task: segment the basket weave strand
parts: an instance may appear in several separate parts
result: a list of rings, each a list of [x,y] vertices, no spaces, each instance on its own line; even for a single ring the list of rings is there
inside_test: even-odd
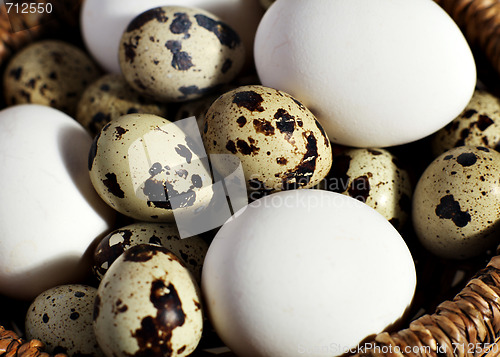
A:
[[[17,336],[13,331],[6,330],[0,325],[0,357],[49,357],[50,355],[43,351],[44,347],[43,343],[37,340],[32,340],[27,342]],[[68,357],[64,354],[58,354],[53,357]]]
[[[435,0],[453,19],[462,30],[468,42],[473,48],[477,48],[485,54],[488,60],[497,73],[500,74],[500,1],[496,0]]]
[[[385,332],[376,336],[372,344],[366,344],[367,348],[352,356],[361,357],[425,357],[429,356],[469,357],[484,356],[493,357],[500,354],[500,345],[495,344],[500,340],[500,255],[491,259],[487,267],[479,272],[453,300],[441,303],[433,315],[425,315],[411,322],[408,328],[392,334]]]

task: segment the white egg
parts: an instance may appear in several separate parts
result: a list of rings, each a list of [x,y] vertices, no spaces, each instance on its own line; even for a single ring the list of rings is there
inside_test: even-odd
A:
[[[382,331],[402,316],[412,300],[416,283],[415,267],[410,253],[401,236],[384,217],[368,206],[352,198],[336,193],[317,190],[293,190],[273,194],[253,202],[241,210],[220,229],[208,250],[202,274],[202,287],[209,317],[218,334],[227,346],[240,357],[281,356],[329,356],[340,355],[347,349],[353,348],[365,337]]]
[[[476,79],[475,63],[470,49],[459,28],[445,12],[433,1],[409,0],[404,2],[391,0],[277,0],[265,14],[259,26],[255,41],[255,62],[262,84],[290,93],[310,109],[316,116],[333,142],[349,146],[364,147],[384,147],[408,143],[422,138],[438,130],[454,119],[468,103],[474,90]]]
[[[114,219],[114,212],[101,200],[92,187],[87,169],[88,153],[93,140],[84,128],[69,116],[53,108],[31,104],[8,107],[0,112],[0,161],[2,169],[0,173],[0,277],[0,293],[20,299],[31,299],[43,291],[56,285],[74,281],[82,276],[91,265],[82,258],[94,240],[110,229]]]
[[[81,12],[81,28],[84,41],[89,51],[100,65],[107,71],[113,73],[120,73],[118,54],[120,39],[125,28],[132,19],[144,11],[160,6],[169,6],[174,5],[200,8],[213,13],[224,21],[236,31],[244,43],[247,55],[247,62],[251,62],[253,58],[253,43],[258,24],[263,14],[263,10],[258,1],[251,0],[123,0],[85,0]]]

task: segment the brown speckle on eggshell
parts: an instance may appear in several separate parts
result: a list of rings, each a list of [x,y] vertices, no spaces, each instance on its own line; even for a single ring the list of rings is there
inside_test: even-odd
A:
[[[119,51],[120,65],[127,81],[135,90],[160,100],[177,102],[195,99],[214,91],[222,85],[232,80],[242,68],[245,58],[244,48],[237,33],[233,29],[209,12],[200,9],[174,6],[165,6],[148,10],[134,18],[123,34]]]
[[[190,273],[176,256],[165,248],[148,244],[143,244],[132,247],[120,256],[112,265],[100,284],[97,295],[94,328],[99,343],[105,354],[122,357],[135,355],[148,356],[187,356],[193,352],[201,337],[203,325],[203,313],[201,307],[201,296],[198,286]]]
[[[127,83],[122,75],[118,74],[108,74],[103,76],[91,84],[86,88],[79,101],[77,107],[76,118],[92,135],[96,135],[108,122],[123,115],[136,113],[153,114],[163,117],[167,115],[167,108],[165,104],[155,102],[133,90]]]
[[[329,171],[332,161],[331,147],[328,138],[312,113],[297,100],[289,95],[278,90],[257,85],[241,86],[224,94],[215,101],[206,113],[203,139],[214,166],[222,175],[229,175],[235,164],[230,162],[234,156],[241,161],[248,187],[257,196],[263,193],[299,188],[310,188],[319,183]]]
[[[9,62],[6,68],[3,80],[5,101],[9,105],[28,103],[39,104],[53,107],[62,111],[74,118],[77,104],[86,87],[100,76],[100,70],[87,54],[74,45],[58,40],[45,40],[35,42],[18,52]]]
[[[412,207],[412,218],[415,231],[420,240],[425,247],[435,254],[445,258],[462,259],[480,255],[497,244],[500,231],[500,152],[484,147],[462,146],[447,151],[434,160],[427,168],[420,178],[414,192]]]

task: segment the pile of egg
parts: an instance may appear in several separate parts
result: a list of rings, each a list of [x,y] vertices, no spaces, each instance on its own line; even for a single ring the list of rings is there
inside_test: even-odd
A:
[[[464,37],[450,17],[433,1],[347,0],[194,0],[179,2],[171,0],[84,0],[80,26],[84,47],[53,39],[38,41],[19,51],[3,69],[3,92],[6,108],[0,111],[0,295],[29,302],[25,324],[26,337],[40,339],[51,353],[102,356],[186,356],[200,349],[211,328],[236,356],[340,355],[356,347],[361,341],[407,317],[416,287],[415,265],[409,248],[414,238],[437,259],[468,259],[486,254],[498,244],[500,213],[500,154],[495,150],[500,142],[500,100],[477,85],[474,58]],[[422,152],[408,154],[414,147]]]

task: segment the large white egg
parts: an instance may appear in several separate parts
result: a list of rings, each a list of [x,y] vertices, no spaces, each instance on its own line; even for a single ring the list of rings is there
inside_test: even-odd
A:
[[[337,193],[317,190],[292,190],[273,194],[253,202],[241,210],[219,230],[206,255],[202,276],[202,288],[210,320],[224,343],[240,357],[280,356],[337,356],[352,348],[369,335],[380,332],[400,318],[411,302],[416,284],[415,268],[410,252],[400,235],[384,217],[368,206],[357,200]]]
[[[98,197],[91,184],[87,168],[88,156],[92,140],[83,127],[70,117],[58,110],[40,105],[26,104],[0,110],[0,294],[22,299],[30,299],[53,286],[77,280],[85,274],[89,266],[84,256],[93,241],[111,228],[115,213]]]
[[[253,62],[253,47],[256,30],[263,14],[263,10],[258,1],[254,0],[103,0],[85,0],[81,12],[81,28],[84,41],[89,51],[104,70],[113,73],[120,73],[120,68],[118,56],[120,40],[123,32],[131,20],[144,11],[160,6],[169,6],[174,5],[201,8],[210,12],[219,17],[237,32],[243,42],[248,57],[247,62]]]
[[[456,24],[434,1],[412,0],[277,0],[265,14],[259,26],[255,41],[255,60],[258,73],[263,85],[276,88],[289,93],[301,101],[316,115],[332,141],[344,145],[360,147],[384,147],[408,143],[422,138],[442,128],[462,111],[471,98],[476,82],[475,64],[470,48]]]

